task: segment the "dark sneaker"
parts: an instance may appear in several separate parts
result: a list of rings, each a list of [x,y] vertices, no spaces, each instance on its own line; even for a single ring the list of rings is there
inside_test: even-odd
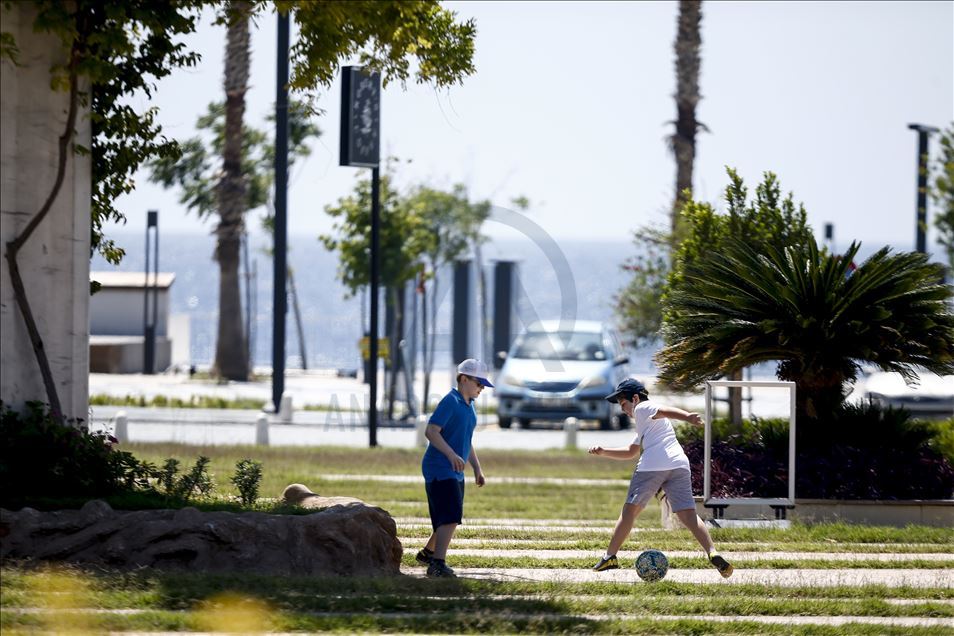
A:
[[[430,578],[457,578],[454,570],[447,566],[445,562],[440,560],[431,560],[426,572],[426,576]]]
[[[618,559],[614,554],[613,556],[605,557],[601,558],[600,560],[592,569],[597,572],[615,569],[619,569]]]
[[[417,553],[415,558],[417,562],[423,565],[430,565],[434,552],[425,547]]]
[[[712,553],[709,558],[710,562],[719,572],[724,578],[729,578],[732,574],[734,570],[733,566],[723,557],[717,553]]]

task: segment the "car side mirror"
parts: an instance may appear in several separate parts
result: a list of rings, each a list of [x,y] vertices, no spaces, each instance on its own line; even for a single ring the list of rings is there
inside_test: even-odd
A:
[[[629,356],[622,355],[615,358],[613,364],[615,366],[619,366],[625,364],[627,364],[630,360]]]

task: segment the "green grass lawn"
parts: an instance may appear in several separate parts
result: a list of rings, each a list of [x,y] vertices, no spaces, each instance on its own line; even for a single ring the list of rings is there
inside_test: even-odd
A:
[[[41,570],[7,562],[0,571],[0,629],[4,634],[126,631],[291,632],[701,634],[910,635],[954,633],[954,627],[871,624],[812,625],[755,623],[759,616],[921,618],[954,620],[954,590],[947,588],[889,588],[882,586],[788,587],[771,585],[658,583],[650,584],[496,581],[485,579],[432,580],[403,576],[371,578],[308,578],[185,573],[86,571],[75,568]],[[499,477],[548,477],[629,480],[631,465],[591,457],[582,452],[485,451],[480,451],[489,484],[481,489],[468,482],[464,522],[455,537],[478,540],[467,549],[592,550],[595,558],[604,548],[626,492],[626,485],[520,484],[494,482]],[[199,507],[236,507],[229,498],[237,494],[229,481],[238,459],[251,458],[264,463],[261,509],[269,509],[287,483],[304,483],[320,494],[353,496],[388,510],[398,521],[398,534],[405,542],[404,565],[413,565],[413,553],[430,532],[427,522],[412,523],[410,519],[428,516],[422,483],[326,477],[330,475],[420,475],[420,450],[392,449],[219,447],[199,448],[168,444],[129,444],[123,448],[159,466],[168,456],[182,460],[184,471],[200,454],[209,456],[218,487],[215,497]],[[713,538],[723,551],[799,552],[804,558],[757,557],[738,564],[746,568],[869,568],[926,569],[951,568],[951,562],[919,560],[919,553],[954,553],[954,529],[919,526],[896,528],[830,524],[810,526],[795,523],[790,529],[712,529]],[[669,551],[699,549],[686,529],[662,530],[655,503],[642,514],[624,551],[647,545]],[[453,555],[454,567],[588,568],[594,558],[515,558],[489,552],[481,556]],[[901,561],[852,560],[812,561],[811,552],[875,554],[897,552],[911,556]],[[710,568],[701,556],[669,557],[672,568]],[[502,527],[491,519],[555,520],[539,526]],[[729,624],[706,618],[735,617]]]

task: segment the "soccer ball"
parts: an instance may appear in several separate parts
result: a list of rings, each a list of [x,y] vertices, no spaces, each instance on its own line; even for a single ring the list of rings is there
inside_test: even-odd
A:
[[[652,549],[643,552],[637,557],[634,566],[640,578],[646,581],[651,582],[662,580],[668,571],[668,560],[664,553],[658,550]]]

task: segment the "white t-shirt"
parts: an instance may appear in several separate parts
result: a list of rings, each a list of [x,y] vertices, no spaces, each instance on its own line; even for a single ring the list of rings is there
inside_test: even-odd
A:
[[[641,402],[635,406],[633,414],[636,434],[633,443],[641,446],[641,455],[635,470],[644,472],[653,471],[671,470],[681,468],[690,469],[689,461],[677,439],[672,425],[667,418],[653,419],[657,413],[658,407],[650,400]]]

